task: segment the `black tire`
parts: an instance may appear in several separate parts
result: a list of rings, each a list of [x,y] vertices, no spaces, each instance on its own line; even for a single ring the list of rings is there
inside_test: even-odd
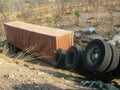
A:
[[[67,52],[66,58],[65,61],[65,65],[68,70],[72,71],[78,68],[82,68],[82,49],[81,48],[76,46],[72,46],[72,48],[71,46]]]
[[[86,71],[92,72],[96,72],[101,73],[107,68],[111,60],[111,58],[112,52],[110,47],[109,44],[106,43],[106,42],[99,39],[95,39],[91,41],[90,41],[85,49],[85,59],[83,61],[83,65]]]
[[[64,68],[65,64],[66,51],[60,48],[61,49],[59,49],[55,52],[54,56],[53,60],[54,58],[53,62],[53,66],[57,68]]]
[[[112,71],[117,68],[117,67],[119,63],[119,53],[118,49],[114,46],[110,44],[109,44],[111,48],[112,52],[112,56],[111,61],[109,65],[105,71],[105,72],[109,72]]]

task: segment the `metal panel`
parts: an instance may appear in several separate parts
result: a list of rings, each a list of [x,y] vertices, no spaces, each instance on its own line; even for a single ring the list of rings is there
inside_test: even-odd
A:
[[[53,52],[57,50],[58,48],[62,48],[66,50],[73,45],[73,33],[70,31],[59,29],[50,28],[36,25],[25,23],[19,21],[15,21],[13,22],[9,22],[4,24],[6,35],[7,39],[16,46],[24,50],[28,50],[29,51],[33,54],[34,53],[38,55],[36,56],[53,56]]]

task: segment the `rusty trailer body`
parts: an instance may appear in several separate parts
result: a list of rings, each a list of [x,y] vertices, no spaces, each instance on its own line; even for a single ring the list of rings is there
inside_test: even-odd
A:
[[[12,21],[14,22],[9,22],[4,24],[5,31],[6,35],[8,41],[17,47],[22,49],[24,50],[28,50],[29,52],[38,56],[53,56],[53,52],[57,50],[58,48],[62,48],[66,50],[73,45],[73,33],[70,31],[59,29],[52,28],[41,26],[30,24],[19,21]],[[52,62],[52,60],[49,61]]]

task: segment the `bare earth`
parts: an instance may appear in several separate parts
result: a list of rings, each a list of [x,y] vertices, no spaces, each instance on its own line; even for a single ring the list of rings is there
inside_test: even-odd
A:
[[[88,90],[92,90],[89,88],[84,87],[78,82],[69,79],[64,78],[68,76],[71,78],[79,77],[80,79],[84,79],[85,77],[75,73],[64,70],[53,68],[52,65],[47,64],[44,62],[40,60],[32,60],[32,59],[28,61],[17,58],[10,58],[3,53],[4,54],[0,54],[0,90],[43,90],[41,89],[46,90],[51,89],[49,90],[57,89],[55,90],[64,89],[71,89]],[[85,44],[86,46],[88,40],[91,40],[96,38],[100,38],[108,40],[113,38],[112,37],[116,34],[120,34],[120,12],[117,12],[113,14],[114,18],[112,18],[112,20],[114,19],[115,20],[111,22],[111,17],[109,13],[104,13],[100,12],[100,13],[93,12],[91,13],[82,13],[80,20],[80,27],[74,26],[74,15],[69,15],[65,17],[63,17],[63,21],[61,18],[61,21],[57,22],[57,27],[75,31],[79,31],[82,35],[80,35],[80,37],[76,39],[75,44],[77,44],[81,46],[81,47],[85,47]],[[96,28],[98,34],[94,35],[90,35],[82,34],[82,32],[83,34],[88,26],[92,26]],[[119,86],[120,79],[114,79],[117,83]],[[113,25],[113,30],[111,30],[111,25]],[[69,22],[71,22],[71,25],[68,25]]]
[[[83,78],[83,77],[74,73],[72,73],[68,71],[64,70],[56,69],[49,65],[43,62],[39,61],[35,64],[31,62],[32,63],[25,62],[21,60],[18,60],[7,57],[5,55],[1,54],[0,55],[1,59],[0,60],[0,90],[46,90],[50,89],[51,90],[56,89],[54,90],[65,89],[75,89],[86,90],[90,90],[88,89],[83,87],[78,83],[71,80],[68,80],[63,77],[60,77],[60,75],[64,76],[67,75],[71,77],[78,77]]]

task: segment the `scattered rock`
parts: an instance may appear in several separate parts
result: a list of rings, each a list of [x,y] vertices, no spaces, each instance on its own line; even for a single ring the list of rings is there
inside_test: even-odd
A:
[[[15,77],[14,73],[13,75],[12,73],[11,76],[10,74],[8,78],[10,79],[14,79]]]
[[[120,43],[120,35],[115,35],[112,40],[116,41]]]
[[[45,73],[45,72],[38,70],[37,69],[38,75],[44,75]]]
[[[32,82],[27,82],[27,84],[30,84]]]
[[[80,38],[81,37],[81,33],[79,32],[75,32],[74,35],[76,38]]]
[[[104,38],[104,41],[109,41],[109,38]]]
[[[113,40],[110,40],[107,42],[115,46],[116,44],[117,43]]]
[[[85,33],[91,35],[91,34],[95,34],[96,32],[96,28],[92,27],[89,27]]]
[[[10,79],[15,79],[15,75],[13,74],[9,74],[11,75],[5,75],[2,77]]]

